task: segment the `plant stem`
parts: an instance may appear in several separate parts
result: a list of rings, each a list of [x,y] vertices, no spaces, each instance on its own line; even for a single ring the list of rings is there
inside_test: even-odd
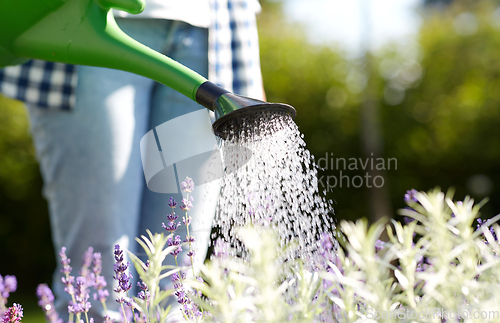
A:
[[[124,322],[127,323],[128,323],[128,321],[126,315],[125,309],[123,305],[123,301],[122,303],[120,303],[122,310],[124,318]]]
[[[108,316],[107,308],[106,304],[104,300],[101,300],[101,304],[102,304],[104,310],[105,316]]]

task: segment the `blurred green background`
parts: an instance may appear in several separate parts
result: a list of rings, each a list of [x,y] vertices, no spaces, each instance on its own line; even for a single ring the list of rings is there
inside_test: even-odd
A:
[[[395,216],[395,210],[404,207],[403,196],[407,189],[427,190],[439,185],[444,190],[454,187],[457,200],[469,194],[478,201],[489,195],[490,200],[483,209],[483,217],[490,217],[500,210],[500,76],[500,14],[498,1],[482,0],[457,0],[446,6],[421,6],[422,23],[416,41],[405,44],[391,44],[358,58],[350,58],[335,45],[313,45],[302,26],[288,21],[283,13],[283,1],[260,1],[264,9],[259,18],[262,67],[268,101],[288,103],[297,109],[296,121],[310,150],[317,160],[327,154],[331,158],[365,158],[372,157],[397,159],[397,168],[373,174],[384,177],[384,186],[376,191],[365,186],[336,187],[326,193],[333,200],[338,219],[377,218],[384,215]],[[18,277],[19,289],[11,297],[9,303],[19,302],[29,309],[25,322],[33,322],[42,320],[41,311],[36,311],[35,287],[40,282],[50,282],[55,260],[50,238],[50,229],[46,203],[41,196],[42,184],[29,133],[26,112],[22,104],[0,96],[0,255],[0,275],[12,274]],[[366,170],[353,170],[328,167],[319,176],[340,176],[340,171],[352,178],[365,175]]]

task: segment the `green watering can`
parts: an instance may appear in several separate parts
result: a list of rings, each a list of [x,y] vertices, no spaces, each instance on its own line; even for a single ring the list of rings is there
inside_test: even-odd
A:
[[[236,95],[214,84],[190,69],[136,41],[124,33],[118,26],[110,9],[122,10],[132,14],[138,14],[144,10],[146,0],[0,0],[0,66],[20,64],[32,58],[72,64],[96,66],[123,70],[147,77],[170,87],[214,112],[216,120],[213,125],[214,134],[222,136],[221,125],[232,119],[238,119],[260,111],[283,111],[295,118],[295,108],[285,104],[269,103]]]

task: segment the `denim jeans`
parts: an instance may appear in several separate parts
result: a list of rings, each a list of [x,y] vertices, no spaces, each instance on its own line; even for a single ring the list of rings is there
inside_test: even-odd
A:
[[[113,246],[118,243],[122,248],[141,254],[140,246],[133,240],[149,229],[153,232],[162,232],[161,222],[167,223],[166,215],[170,212],[168,201],[172,195],[179,204],[183,194],[178,190],[172,194],[156,193],[146,187],[141,159],[140,142],[142,137],[156,127],[183,115],[185,131],[199,138],[212,138],[204,141],[206,151],[212,150],[216,140],[208,127],[198,128],[190,127],[189,120],[190,116],[205,114],[209,124],[208,110],[168,87],[143,77],[121,71],[95,67],[79,66],[76,106],[73,111],[47,111],[34,106],[28,106],[32,132],[44,182],[44,195],[49,203],[53,242],[56,253],[65,245],[75,276],[82,264],[82,255],[89,246],[102,254],[104,275],[108,283],[108,309],[118,310],[113,289]],[[131,37],[189,67],[204,76],[208,75],[208,30],[180,22],[150,19],[117,19],[120,26]],[[217,180],[197,187],[193,191],[194,207],[189,213],[193,217],[191,230],[196,239],[197,263],[204,260],[213,217],[221,184]],[[54,291],[58,300],[57,305],[60,314],[67,315],[67,296],[61,283],[60,263],[54,274]],[[192,142],[186,142],[182,132],[174,134],[169,140],[176,143],[177,150],[169,151],[167,147],[162,147],[164,153],[189,155]],[[102,306],[92,300],[91,316],[98,322],[102,320]],[[175,186],[180,187],[178,182],[198,170],[185,167],[178,171]],[[183,252],[178,258],[179,264],[185,264],[187,256]],[[182,225],[177,231],[184,241],[185,229]],[[172,299],[173,311],[179,313],[179,306]],[[168,256],[168,264],[174,264],[173,256]]]

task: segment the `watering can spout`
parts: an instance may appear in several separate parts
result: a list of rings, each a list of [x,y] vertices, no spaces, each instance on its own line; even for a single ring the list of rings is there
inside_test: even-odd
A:
[[[123,70],[150,78],[168,86],[215,112],[217,121],[227,119],[227,115],[235,115],[235,110],[241,110],[238,114],[251,106],[263,107],[269,105],[278,106],[269,103],[237,96],[209,82],[202,76],[172,59],[157,52],[127,36],[117,25],[112,13],[112,8],[126,11],[133,14],[141,13],[146,3],[142,0],[0,0],[0,30],[7,31],[0,33],[0,66],[19,64],[24,60],[33,58],[71,64],[96,66]],[[295,111],[292,107],[283,105],[294,117]],[[214,132],[217,133],[214,123]]]

